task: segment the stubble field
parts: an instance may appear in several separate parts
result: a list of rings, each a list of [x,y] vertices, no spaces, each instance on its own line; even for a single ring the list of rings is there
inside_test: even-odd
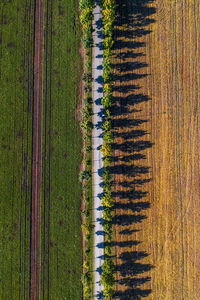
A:
[[[115,101],[113,107],[113,124],[115,135],[115,161],[113,167],[115,181],[116,216],[114,220],[115,224],[116,244],[116,260],[117,268],[116,299],[140,299],[144,297],[148,299],[200,299],[199,282],[199,274],[200,262],[199,257],[200,231],[199,200],[200,196],[199,179],[199,101],[199,25],[200,1],[134,1],[118,0],[118,15],[115,28],[114,71],[114,91]]]

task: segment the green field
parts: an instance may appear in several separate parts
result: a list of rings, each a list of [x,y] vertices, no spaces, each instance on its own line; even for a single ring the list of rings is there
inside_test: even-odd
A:
[[[82,286],[81,282],[82,266],[81,212],[81,187],[78,181],[78,176],[81,159],[81,136],[78,122],[76,118],[76,114],[78,99],[78,93],[79,81],[81,70],[81,60],[79,52],[80,36],[80,31],[78,11],[78,1],[70,0],[66,1],[63,0],[59,1],[46,1],[45,16],[44,89],[43,124],[43,179],[42,202],[42,230],[41,253],[41,299],[63,300],[61,299],[73,300],[82,298]]]
[[[32,119],[33,83],[33,23],[34,17],[33,0],[17,0],[13,1],[1,1],[0,8],[1,17],[0,38],[1,63],[0,76],[0,109],[1,113],[0,130],[0,200],[0,288],[0,299],[3,300],[29,299],[29,280],[30,276],[29,272],[30,262],[30,214],[31,180]]]
[[[81,187],[78,180],[79,168],[82,156],[81,151],[81,136],[77,119],[77,112],[79,81],[81,73],[81,60],[79,52],[80,38],[80,31],[77,1],[54,1],[46,0],[45,4],[44,55],[44,70],[43,127],[42,179],[41,220],[41,299],[61,300],[66,299],[82,299],[82,286],[81,282],[82,266],[81,209]],[[0,134],[0,150],[1,159],[0,172],[1,194],[0,219],[1,234],[0,299],[4,300],[29,299],[30,261],[30,211],[31,189],[32,122],[33,88],[33,58],[34,0],[15,0],[11,2],[1,0],[1,27],[0,31],[1,57],[0,107],[1,111]]]

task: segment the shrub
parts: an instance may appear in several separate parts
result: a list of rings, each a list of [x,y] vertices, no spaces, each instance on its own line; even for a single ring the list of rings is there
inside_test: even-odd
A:
[[[83,217],[88,218],[90,214],[89,209],[85,209],[85,210],[81,212],[83,213],[81,213]]]
[[[89,120],[82,120],[80,125],[83,130],[92,129],[93,127],[93,123]]]
[[[84,107],[85,106],[89,106],[92,102],[92,98],[88,96],[89,97],[85,97],[83,100]]]
[[[85,85],[84,88],[84,92],[87,93],[91,92],[92,90],[92,89],[91,85]]]
[[[89,271],[87,271],[82,275],[81,280],[84,285],[90,284],[89,283],[90,279],[90,275]]]
[[[85,68],[86,70],[90,70],[92,67],[92,62],[88,60],[86,60],[85,63]]]
[[[82,183],[83,180],[87,180],[91,178],[91,174],[92,176],[91,170],[84,170],[80,172],[79,177],[79,179]]]
[[[84,48],[86,48],[87,49],[92,47],[93,45],[93,40],[92,36],[91,36],[88,34],[84,34],[83,39],[82,37],[82,41]]]
[[[91,7],[86,7],[88,8],[83,9],[80,17],[81,24],[83,25],[89,22],[92,22],[93,18],[93,11]]]
[[[89,7],[94,8],[95,7],[95,3],[94,0],[80,0],[79,5],[80,9],[83,10],[88,8]]]
[[[88,145],[86,145],[83,149],[83,150],[85,154],[89,153],[92,149],[92,146]]]
[[[89,268],[89,262],[85,260],[83,263],[83,265],[84,269],[88,270]]]
[[[91,83],[92,81],[92,73],[90,72],[86,72],[88,73],[84,73],[82,78],[84,82],[85,81],[87,83]]]

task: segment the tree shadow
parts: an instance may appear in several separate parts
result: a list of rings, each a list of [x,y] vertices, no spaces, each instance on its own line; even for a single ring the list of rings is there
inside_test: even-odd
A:
[[[148,152],[154,145],[150,138],[150,132],[146,129],[149,121],[146,116],[144,108],[152,100],[150,96],[141,92],[142,85],[150,75],[147,69],[148,66],[145,57],[146,37],[152,32],[149,25],[155,22],[153,15],[157,12],[153,6],[154,0],[116,0],[116,19],[114,29],[114,43],[113,50],[114,54],[113,65],[113,102],[111,110],[114,140],[113,144],[114,154],[113,162],[109,169],[114,179],[114,187],[113,196],[115,200],[115,204],[114,208],[115,214],[112,221],[116,229],[117,240],[111,244],[115,246],[117,255],[116,260],[116,292],[113,299],[139,300],[152,294],[149,283],[151,279],[149,273],[154,266],[150,264],[146,263],[150,254],[141,250],[142,241],[138,237],[143,223],[152,204],[147,199],[148,195],[146,187],[150,183],[151,179],[150,173],[151,169],[147,162]]]

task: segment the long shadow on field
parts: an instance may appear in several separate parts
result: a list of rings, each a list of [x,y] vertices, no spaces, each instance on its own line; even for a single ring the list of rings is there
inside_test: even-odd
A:
[[[146,104],[150,105],[152,100],[149,95],[144,94],[140,91],[142,85],[150,75],[147,69],[148,66],[145,60],[145,46],[146,48],[145,36],[151,34],[150,25],[156,21],[152,17],[156,10],[152,5],[155,0],[116,0],[117,6],[117,15],[114,30],[115,44],[114,42],[113,79],[113,83],[114,99],[112,107],[112,125],[114,136],[114,141],[113,146],[115,155],[110,170],[113,175],[115,189],[112,194],[115,199],[115,215],[112,221],[115,227],[116,239],[114,242],[116,257],[116,292],[113,298],[120,299],[133,300],[138,300],[149,296],[151,292],[149,271],[154,267],[149,262],[149,253],[140,250],[145,247],[142,241],[138,239],[142,224],[147,218],[147,211],[150,207],[150,203],[148,200],[147,185],[151,181],[150,168],[146,162],[146,157],[149,150],[153,145],[153,142],[149,140],[150,133],[145,129],[149,121],[145,116],[145,108]]]

